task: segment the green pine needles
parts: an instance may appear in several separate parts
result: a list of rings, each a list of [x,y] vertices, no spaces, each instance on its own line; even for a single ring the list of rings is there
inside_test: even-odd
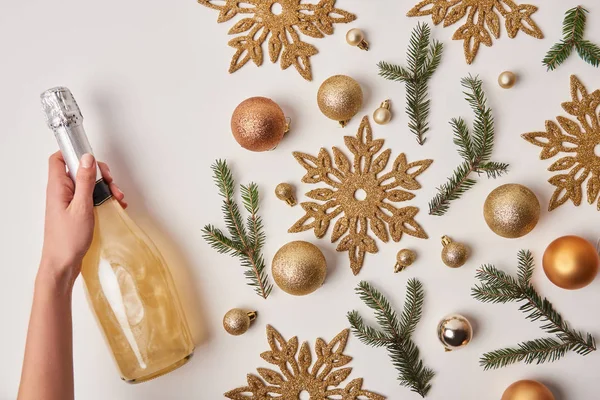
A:
[[[563,23],[563,39],[559,42],[553,45],[543,60],[543,64],[549,70],[554,70],[565,61],[571,54],[574,48],[580,57],[589,64],[595,67],[600,66],[600,47],[597,45],[583,38],[587,18],[588,10],[581,6],[578,6],[567,11]]]
[[[477,271],[476,278],[480,281],[480,285],[476,285],[472,290],[472,295],[475,299],[487,303],[502,303],[517,302],[521,303],[520,310],[526,314],[526,318],[532,321],[543,321],[541,329],[556,336],[527,341],[519,344],[515,347],[501,349],[483,354],[479,364],[486,370],[500,368],[514,363],[523,362],[529,364],[534,363],[538,364],[555,361],[566,355],[570,350],[582,355],[586,355],[596,350],[595,338],[590,334],[586,334],[573,330],[547,299],[540,296],[530,282],[533,274],[534,264],[533,256],[530,251],[521,250],[518,255],[518,273],[517,278],[511,276],[491,265],[484,265]]]
[[[241,185],[241,193],[244,207],[249,214],[245,225],[239,207],[233,198],[235,191],[235,182],[226,161],[218,159],[212,166],[215,182],[223,199],[222,210],[226,227],[231,237],[227,237],[221,230],[212,225],[206,225],[202,231],[204,239],[218,252],[240,258],[242,266],[246,269],[245,276],[258,295],[266,299],[272,290],[272,284],[269,283],[267,273],[265,269],[265,262],[261,252],[265,241],[265,237],[261,218],[258,214],[259,210],[259,196],[258,187],[255,183],[251,183],[247,186]]]
[[[430,101],[428,94],[428,81],[439,66],[443,50],[443,44],[436,40],[430,42],[430,27],[425,23],[419,23],[414,29],[411,36],[407,56],[408,68],[383,62],[378,63],[379,75],[389,80],[404,82],[406,86],[407,96],[406,112],[410,116],[409,129],[416,137],[418,143],[422,145],[426,142],[425,135],[429,129],[428,119],[430,108]]]
[[[427,368],[419,357],[419,350],[411,337],[421,317],[424,298],[422,283],[415,279],[411,279],[408,283],[406,299],[400,319],[392,308],[387,299],[368,282],[362,281],[355,290],[366,305],[373,309],[380,329],[373,328],[365,324],[357,311],[351,311],[347,315],[353,334],[362,342],[373,347],[386,347],[393,365],[398,371],[400,384],[425,397],[431,388],[431,381],[435,374],[431,369]]]
[[[429,202],[429,215],[443,216],[449,209],[451,201],[459,199],[464,193],[475,185],[476,181],[470,177],[472,173],[480,174],[484,173],[490,178],[497,178],[508,171],[508,164],[491,161],[494,139],[494,120],[491,109],[487,105],[485,94],[482,88],[482,81],[477,77],[469,76],[461,80],[461,84],[467,91],[463,92],[475,115],[472,134],[463,118],[453,118],[450,123],[454,131],[454,142],[463,161],[454,172],[453,176],[449,178],[448,182],[439,187],[436,196]]]

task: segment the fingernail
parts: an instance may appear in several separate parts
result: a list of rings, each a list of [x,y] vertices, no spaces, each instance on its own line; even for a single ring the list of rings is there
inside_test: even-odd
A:
[[[84,168],[90,168],[92,167],[94,162],[94,156],[88,153],[86,153],[81,157],[80,162],[80,166]]]

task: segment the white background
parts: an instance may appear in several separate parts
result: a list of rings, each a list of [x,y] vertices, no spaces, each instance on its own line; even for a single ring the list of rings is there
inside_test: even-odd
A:
[[[546,72],[540,61],[549,47],[560,38],[563,12],[579,2],[530,0],[541,8],[534,17],[547,37],[541,41],[522,34],[510,40],[504,30],[492,48],[482,47],[472,67],[465,64],[461,42],[449,40],[457,26],[435,28],[432,35],[445,43],[443,62],[431,82],[432,105],[431,128],[425,147],[418,146],[407,127],[403,85],[378,78],[376,64],[380,59],[403,64],[410,31],[420,19],[404,17],[416,0],[338,0],[337,6],[357,14],[358,19],[350,25],[336,25],[335,35],[320,39],[306,38],[321,51],[312,58],[314,81],[304,81],[293,68],[283,71],[267,59],[260,69],[250,64],[231,76],[227,71],[233,50],[227,46],[229,23],[216,24],[217,12],[191,1],[116,0],[4,1],[0,9],[1,89],[0,165],[3,179],[0,200],[0,236],[3,276],[0,282],[0,399],[16,397],[34,281],[42,243],[47,156],[57,148],[52,134],[44,125],[38,98],[40,92],[57,84],[70,87],[82,108],[88,134],[98,157],[108,162],[130,205],[130,214],[154,238],[172,267],[198,346],[190,364],[155,381],[133,386],[121,382],[85,299],[80,281],[75,287],[73,306],[76,397],[80,399],[218,399],[228,390],[245,384],[245,375],[266,364],[258,355],[267,349],[264,325],[271,324],[288,339],[294,335],[313,344],[317,336],[329,340],[348,325],[345,312],[356,308],[371,322],[373,316],[352,291],[360,280],[369,280],[401,310],[407,279],[417,277],[423,281],[427,295],[423,318],[414,336],[426,364],[437,372],[429,398],[436,400],[499,399],[506,385],[527,377],[545,382],[560,400],[598,399],[600,352],[584,357],[571,354],[555,364],[520,365],[485,373],[477,364],[481,353],[545,335],[536,324],[526,321],[515,305],[480,304],[469,296],[477,266],[489,262],[515,274],[517,250],[531,249],[539,265],[544,248],[556,237],[573,233],[594,241],[599,237],[596,208],[585,203],[576,208],[570,203],[549,214],[545,211],[554,188],[548,183],[550,162],[538,160],[539,149],[520,138],[521,133],[544,129],[544,121],[565,114],[559,104],[569,100],[569,76],[576,73],[590,91],[600,88],[600,72],[574,55],[555,72]],[[417,218],[429,235],[429,241],[405,236],[400,243],[379,244],[380,253],[367,256],[361,275],[352,276],[346,253],[337,253],[328,239],[316,240],[312,233],[288,234],[287,230],[303,213],[300,207],[290,208],[273,195],[274,186],[281,181],[297,183],[299,195],[315,187],[299,183],[304,171],[290,154],[297,149],[316,155],[320,147],[343,146],[343,135],[354,135],[361,115],[370,114],[385,98],[392,98],[394,119],[388,126],[374,126],[374,136],[384,138],[395,156],[404,151],[410,161],[431,158],[436,162],[418,178],[423,186],[413,203],[422,209]],[[222,226],[220,199],[212,183],[210,165],[215,158],[228,158],[238,182],[256,181],[263,191],[262,212],[267,231],[266,260],[270,260],[279,247],[289,241],[303,239],[320,245],[329,262],[326,285],[307,297],[292,297],[277,289],[266,302],[246,286],[238,260],[217,254],[201,239],[201,227],[209,222]],[[461,115],[471,122],[473,116],[461,93],[460,78],[470,73],[480,75],[496,118],[496,144],[493,159],[511,164],[508,176],[492,181],[484,177],[443,217],[427,216],[427,203],[460,160],[454,146],[448,120]],[[274,152],[252,153],[239,148],[228,129],[231,112],[244,98],[260,95],[275,99],[293,121],[293,130]],[[511,241],[494,235],[481,217],[484,199],[494,187],[511,181],[527,185],[539,196],[543,211],[537,228],[526,237]],[[539,267],[533,281],[575,327],[600,336],[600,279],[580,291],[568,292],[551,285]],[[316,102],[317,88],[328,76],[343,73],[360,81],[365,95],[363,111],[343,130],[320,114]],[[400,386],[384,349],[372,349],[352,337],[346,350],[354,359],[352,377],[365,377],[364,387],[395,399],[415,399],[419,396]],[[445,353],[434,332],[441,317],[455,311],[470,317],[476,330],[472,343],[460,352]],[[226,335],[221,326],[222,315],[233,306],[257,309],[260,316],[249,332],[239,338]],[[469,245],[473,253],[467,265],[457,271],[446,268],[440,261],[440,237],[446,234]],[[418,261],[403,274],[392,274],[396,251],[407,246],[418,251]],[[371,43],[371,51],[364,52],[345,44],[344,35],[352,27],[361,27]],[[600,8],[596,1],[588,0],[589,19],[586,37],[600,43]],[[519,73],[520,83],[513,90],[501,90],[495,80],[504,69]]]

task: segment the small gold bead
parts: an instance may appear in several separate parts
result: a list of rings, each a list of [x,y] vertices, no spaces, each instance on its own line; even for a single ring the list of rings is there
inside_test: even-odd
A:
[[[230,334],[236,336],[244,334],[250,326],[251,322],[255,320],[257,316],[257,311],[247,311],[240,309],[236,308],[230,310],[224,315],[223,322],[223,326],[226,331]]]
[[[397,262],[395,266],[394,271],[396,273],[403,271],[406,268],[413,264],[417,257],[415,252],[411,250],[407,249],[401,249],[397,254]]]
[[[362,50],[368,50],[369,46],[368,42],[364,39],[364,35],[362,31],[358,28],[354,28],[349,30],[346,35],[346,42],[352,46],[355,46]]]
[[[291,206],[295,206],[297,203],[296,199],[294,195],[294,191],[295,191],[293,186],[287,183],[281,183],[276,186],[275,193],[278,199],[284,201]]]
[[[373,115],[373,118],[376,123],[382,125],[386,124],[391,120],[392,116],[390,109],[390,100],[385,100],[378,109],[376,109]]]
[[[464,265],[468,258],[468,248],[464,244],[452,241],[448,236],[443,236],[442,239],[443,248],[442,250],[441,257],[444,264],[451,268],[458,268]]]
[[[498,83],[501,87],[505,89],[509,89],[511,88],[516,84],[517,80],[517,75],[514,73],[510,71],[505,71],[500,74],[498,79]]]

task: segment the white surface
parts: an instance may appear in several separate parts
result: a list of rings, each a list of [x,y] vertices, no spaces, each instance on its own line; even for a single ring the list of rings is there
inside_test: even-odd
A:
[[[135,386],[121,383],[78,283],[74,292],[75,390],[78,399],[218,399],[224,392],[244,384],[246,374],[265,364],[258,355],[267,349],[264,327],[270,323],[288,338],[294,335],[313,344],[318,336],[328,340],[347,326],[345,312],[357,308],[371,322],[372,315],[352,291],[360,279],[373,282],[401,309],[406,281],[413,276],[423,280],[427,294],[424,315],[415,336],[425,362],[437,372],[429,398],[436,400],[499,399],[505,387],[518,379],[540,379],[554,390],[557,400],[589,400],[599,398],[600,351],[586,357],[570,354],[558,363],[539,366],[520,365],[485,373],[477,364],[483,352],[545,335],[536,324],[526,321],[515,305],[486,305],[470,298],[476,267],[488,262],[514,273],[517,252],[520,248],[532,249],[539,266],[542,253],[549,241],[564,234],[577,234],[594,241],[599,237],[596,207],[564,205],[549,215],[545,210],[554,187],[547,183],[549,162],[538,161],[539,149],[518,137],[521,133],[544,129],[544,121],[564,114],[559,104],[569,99],[569,74],[576,73],[590,90],[600,88],[600,72],[574,56],[556,71],[548,74],[540,63],[547,49],[559,38],[563,11],[579,3],[575,0],[552,1],[530,0],[541,8],[534,16],[547,38],[539,41],[521,33],[512,41],[504,31],[492,48],[482,47],[473,66],[465,65],[461,42],[449,40],[457,27],[435,28],[433,36],[446,44],[442,66],[431,82],[432,103],[431,128],[426,145],[420,148],[407,128],[403,85],[379,79],[375,65],[379,60],[403,63],[410,32],[419,20],[403,16],[416,0],[338,0],[339,7],[358,14],[357,22],[337,26],[334,36],[310,40],[321,52],[312,59],[314,81],[306,82],[292,69],[282,71],[266,59],[261,69],[249,64],[233,75],[226,73],[233,50],[227,46],[229,23],[216,24],[217,12],[191,1],[118,0],[2,1],[0,20],[2,132],[0,136],[0,164],[3,175],[3,194],[0,198],[0,242],[4,275],[0,284],[1,339],[0,344],[0,399],[12,399],[17,391],[33,285],[42,241],[47,156],[57,148],[53,136],[44,125],[38,98],[40,92],[56,84],[71,87],[85,115],[86,128],[98,156],[109,163],[129,201],[131,216],[154,237],[173,269],[197,339],[202,341],[189,365],[155,381]],[[375,137],[385,138],[394,155],[406,151],[409,161],[432,157],[435,162],[419,179],[423,186],[413,203],[421,207],[418,219],[430,237],[429,241],[406,237],[398,244],[381,244],[378,255],[368,255],[361,274],[352,276],[346,253],[336,253],[328,240],[316,240],[311,232],[287,234],[287,228],[303,215],[301,207],[289,208],[271,193],[280,181],[299,182],[304,172],[290,154],[297,149],[316,155],[320,147],[343,146],[342,135],[355,135],[359,116],[344,131],[320,114],[315,99],[320,82],[340,72],[359,79],[365,93],[363,115],[372,112],[384,98],[392,98],[394,119],[387,127],[374,126]],[[215,253],[201,238],[201,227],[208,222],[221,226],[220,201],[211,179],[210,165],[216,157],[228,159],[240,184],[256,179],[263,191],[262,209],[268,236],[265,254],[267,260],[287,241],[303,239],[320,245],[330,264],[325,286],[306,298],[291,297],[277,288],[266,302],[247,287],[237,260]],[[510,175],[496,181],[483,178],[443,217],[428,217],[426,204],[459,161],[447,121],[458,115],[472,122],[472,115],[461,93],[460,78],[469,73],[480,74],[497,122],[495,160],[511,163]],[[257,94],[274,98],[293,121],[293,131],[273,153],[254,154],[237,147],[229,131],[229,117],[241,100]],[[536,192],[544,208],[539,225],[530,235],[518,240],[502,240],[488,229],[481,215],[485,196],[499,184],[521,182]],[[599,335],[600,279],[582,291],[568,292],[552,286],[539,267],[533,281],[575,327]],[[370,348],[351,337],[346,353],[354,357],[352,377],[365,377],[365,387],[393,399],[415,399],[419,397],[398,385],[385,350]],[[447,313],[461,312],[471,318],[477,331],[471,346],[459,352],[445,354],[435,335],[436,322]],[[229,337],[220,326],[223,314],[233,306],[258,309],[258,322],[243,337]],[[474,252],[468,264],[457,271],[443,267],[439,255],[443,233],[469,244]],[[419,253],[419,262],[402,274],[392,274],[396,251],[407,246]],[[345,32],[352,27],[364,28],[372,48],[367,53],[346,45]],[[588,38],[600,43],[600,6],[589,0]],[[503,90],[495,83],[499,72],[508,69],[518,73],[521,81],[512,91]],[[312,189],[309,185],[299,184],[299,194]]]

